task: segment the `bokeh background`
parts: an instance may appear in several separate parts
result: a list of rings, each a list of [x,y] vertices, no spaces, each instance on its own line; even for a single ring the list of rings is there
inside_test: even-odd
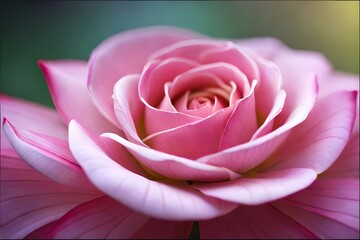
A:
[[[113,34],[129,29],[153,25],[170,25],[189,28],[211,36],[225,38],[244,38],[262,36],[272,36],[280,39],[292,48],[311,50],[322,52],[333,64],[336,69],[357,74],[359,73],[359,1],[210,1],[30,1],[0,1],[1,24],[0,73],[0,86],[3,93],[51,106],[53,106],[51,98],[44,79],[37,64],[38,59],[80,59],[87,60],[92,50],[102,41]]]

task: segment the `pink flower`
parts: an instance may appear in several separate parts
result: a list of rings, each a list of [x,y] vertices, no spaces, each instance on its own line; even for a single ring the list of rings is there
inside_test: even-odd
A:
[[[277,40],[266,38],[232,41],[214,39],[186,30],[168,27],[154,27],[130,31],[111,37],[94,50],[88,63],[70,60],[39,62],[51,92],[57,111],[3,95],[1,99],[2,128],[1,145],[1,238],[188,238],[194,220],[199,222],[201,238],[359,238],[359,137],[358,114],[358,77],[336,72],[321,54],[289,49]]]

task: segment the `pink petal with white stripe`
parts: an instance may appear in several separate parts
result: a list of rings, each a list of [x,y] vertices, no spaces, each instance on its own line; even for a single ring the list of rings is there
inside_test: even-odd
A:
[[[215,197],[226,201],[248,205],[257,205],[276,200],[282,198],[307,187],[315,180],[317,175],[316,172],[310,169],[295,169],[289,169],[265,173],[258,173],[231,181],[204,184],[202,183],[195,183],[191,186],[196,189],[209,196]]]
[[[23,129],[49,135],[65,140],[67,139],[67,129],[63,123],[58,113],[53,109],[33,103],[18,99],[2,94],[0,94],[1,118],[1,125],[5,117],[11,122],[16,125],[20,125]],[[2,126],[1,129],[1,149],[2,153],[8,150],[13,150],[5,135]]]
[[[69,149],[67,141],[42,134],[38,134],[15,127],[5,119],[3,127],[5,134],[12,146],[17,152],[28,164],[41,173],[56,182],[81,189],[92,189],[96,191],[91,183],[89,182],[81,168],[73,157]]]
[[[92,98],[96,106],[106,118],[116,125],[117,123],[113,108],[113,101],[111,97],[115,83],[124,76],[129,74],[140,73],[145,65],[150,54],[159,49],[169,45],[183,40],[202,37],[198,34],[188,30],[171,27],[150,27],[146,28],[127,31],[114,36],[108,39],[98,46],[93,52],[91,56],[89,70],[89,76],[87,84]]]
[[[71,119],[75,119],[99,134],[108,131],[116,132],[116,128],[100,114],[94,105],[90,97],[86,84],[88,72],[88,67],[86,62],[73,60],[63,60],[59,61],[39,61],[39,64],[42,70],[46,80],[55,105],[67,126]]]
[[[90,200],[99,197],[100,194],[87,191],[84,189],[76,189],[67,187],[54,182],[50,180],[46,177],[35,171],[22,160],[18,158],[1,156],[1,199],[0,203],[1,211],[1,220],[0,235],[4,238],[22,238],[37,229],[59,218],[71,209],[79,204]]]
[[[179,182],[171,182],[153,181],[133,173],[127,170],[112,160],[100,150],[96,141],[87,135],[79,124],[73,121],[70,124],[70,147],[74,155],[88,176],[95,185],[104,192],[116,200],[128,207],[146,215],[161,219],[174,220],[183,220],[208,219],[223,215],[233,210],[237,205],[206,196],[192,189],[188,184]]]

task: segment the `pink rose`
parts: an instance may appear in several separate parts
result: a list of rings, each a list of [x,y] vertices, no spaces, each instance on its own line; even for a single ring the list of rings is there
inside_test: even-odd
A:
[[[94,50],[88,63],[70,60],[39,62],[51,92],[57,111],[6,96],[1,96],[2,129],[1,156],[1,238],[188,238],[194,221],[199,221],[200,238],[359,238],[359,164],[358,77],[332,71],[329,63],[321,54],[289,49],[277,40],[266,38],[232,41],[214,39],[186,30],[168,27],[154,27],[125,32],[108,39]]]

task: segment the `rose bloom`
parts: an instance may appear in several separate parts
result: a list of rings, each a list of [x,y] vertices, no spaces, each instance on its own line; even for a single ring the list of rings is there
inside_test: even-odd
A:
[[[169,27],[151,27],[124,32],[107,39],[94,50],[88,62],[73,60],[39,61],[57,111],[5,95],[1,96],[2,131],[1,142],[1,238],[188,238],[194,222],[198,223],[201,238],[359,238],[359,160],[358,77],[334,71],[329,63],[321,54],[290,49],[279,41],[271,38],[236,40],[215,39],[187,30]]]

